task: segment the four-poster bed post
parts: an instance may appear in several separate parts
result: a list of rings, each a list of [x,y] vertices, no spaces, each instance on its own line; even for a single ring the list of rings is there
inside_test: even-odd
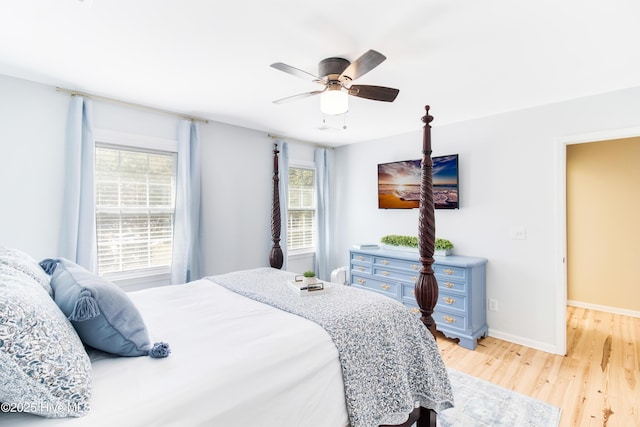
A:
[[[432,179],[432,171],[433,163],[431,157],[431,122],[434,118],[429,115],[429,106],[425,106],[426,114],[421,118],[424,123],[423,139],[420,198],[419,211],[418,237],[420,261],[422,265],[418,279],[415,285],[415,295],[422,314],[421,320],[435,337],[436,327],[435,322],[432,317],[433,312],[438,299],[438,285],[432,269],[435,239],[435,222]]]
[[[422,153],[420,199],[419,208],[418,238],[421,267],[420,273],[415,285],[415,296],[422,315],[421,320],[435,338],[436,328],[435,322],[432,317],[433,312],[438,299],[438,285],[432,268],[435,239],[435,222],[432,181],[431,136],[431,128],[430,124],[433,119],[429,114],[430,106],[425,106],[426,114],[421,118],[425,124],[423,130],[423,144]],[[411,413],[408,421],[399,427],[406,427],[413,426],[414,420],[417,427],[435,427],[437,423],[436,412],[430,408],[418,407]]]
[[[429,115],[429,105],[424,107],[426,112],[422,119],[425,124],[423,130],[423,141],[421,171],[421,179],[418,230],[419,251],[421,267],[420,273],[415,285],[415,296],[421,312],[421,320],[435,338],[436,328],[432,315],[438,299],[438,287],[432,266],[435,260],[433,259],[435,240],[435,222],[432,181],[432,173],[433,163],[431,157],[431,123],[433,116]],[[397,427],[437,427],[437,415],[434,410],[422,407],[418,407],[411,413],[407,422]]]
[[[274,268],[281,269],[283,265],[283,253],[280,244],[281,223],[281,219],[279,195],[279,175],[278,156],[279,152],[277,143],[274,143],[273,156],[273,190],[272,213],[271,230],[273,243],[269,258],[271,267]]]
[[[435,338],[436,326],[432,315],[438,299],[438,285],[432,267],[434,261],[433,257],[435,242],[435,218],[433,197],[432,174],[433,163],[431,157],[431,123],[433,116],[429,115],[430,106],[426,105],[422,120],[425,124],[423,128],[423,139],[419,212],[418,238],[421,267],[420,273],[415,285],[415,295],[422,315],[421,320]],[[435,427],[437,423],[436,412],[420,406],[417,427]]]

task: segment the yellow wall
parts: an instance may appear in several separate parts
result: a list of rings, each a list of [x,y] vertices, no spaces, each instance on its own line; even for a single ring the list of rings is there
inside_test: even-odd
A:
[[[580,302],[635,311],[640,311],[640,137],[571,145],[567,146],[567,249],[568,299]]]

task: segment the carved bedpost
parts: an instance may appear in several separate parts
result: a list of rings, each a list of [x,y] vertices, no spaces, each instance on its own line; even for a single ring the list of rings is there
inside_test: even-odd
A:
[[[277,143],[274,143],[273,158],[273,189],[272,212],[272,220],[271,225],[272,239],[273,243],[269,258],[271,267],[274,268],[281,269],[283,265],[283,253],[280,244],[281,222],[281,217],[279,195],[279,180],[278,157],[279,152]]]
[[[438,287],[432,266],[435,240],[435,222],[432,181],[431,136],[431,128],[430,124],[433,119],[429,114],[429,106],[425,106],[426,114],[421,118],[424,123],[423,142],[422,174],[420,194],[419,217],[419,228],[418,233],[420,261],[422,265],[418,279],[415,285],[415,295],[422,314],[421,320],[435,337],[436,325],[432,317],[433,311],[438,299]]]

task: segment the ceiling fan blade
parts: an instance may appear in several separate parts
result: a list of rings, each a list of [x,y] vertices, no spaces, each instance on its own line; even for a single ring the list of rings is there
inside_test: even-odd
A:
[[[390,102],[394,101],[398,94],[400,90],[393,88],[379,86],[365,85],[351,85],[348,90],[349,94],[358,97],[374,100],[381,101]]]
[[[276,69],[293,75],[300,78],[307,80],[311,79],[312,81],[316,81],[322,84],[323,80],[322,79],[312,74],[305,71],[280,62],[271,64],[271,68],[272,67]]]
[[[380,53],[374,50],[369,50],[348,66],[341,74],[340,78],[346,77],[353,81],[370,71],[384,61],[386,57]]]
[[[297,100],[320,94],[326,90],[326,88],[322,90],[313,91],[307,93],[303,93],[283,98],[273,101],[274,104],[279,104]]]

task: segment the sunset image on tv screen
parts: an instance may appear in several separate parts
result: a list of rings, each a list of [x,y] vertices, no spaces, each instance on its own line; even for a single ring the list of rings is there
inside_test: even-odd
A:
[[[378,195],[379,209],[410,209],[419,207],[421,174],[421,160],[408,160],[381,164],[378,165]],[[434,207],[438,209],[451,209],[458,208],[458,155],[453,155],[433,157],[432,177],[434,200]]]

